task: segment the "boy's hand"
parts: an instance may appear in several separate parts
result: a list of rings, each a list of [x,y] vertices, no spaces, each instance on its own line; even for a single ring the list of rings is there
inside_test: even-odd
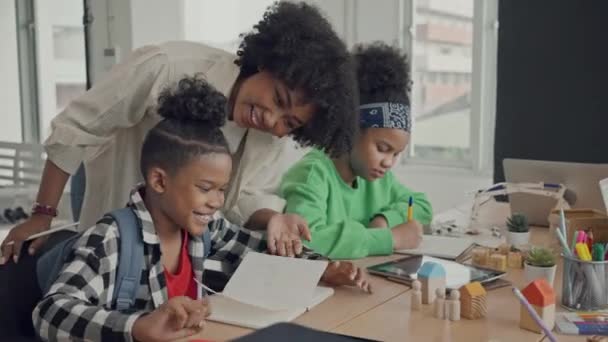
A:
[[[391,231],[392,235],[393,235],[394,247],[395,250],[404,249],[410,249],[417,248],[420,244],[422,240],[423,232],[423,226],[418,222],[412,219],[412,221],[395,226]]]
[[[163,341],[174,340],[189,337],[203,330],[205,325],[205,319],[210,313],[207,299],[195,300],[183,296],[173,298],[168,301],[152,312],[137,319],[134,324],[132,330],[132,335],[135,340],[144,342],[153,341]]]
[[[371,286],[367,274],[359,267],[355,266],[352,262],[341,261],[330,262],[321,278],[322,281],[333,286],[339,286],[344,285],[357,287],[368,293],[372,292]]]
[[[301,239],[303,238],[310,242],[311,238],[311,234],[306,220],[296,214],[276,214],[268,221],[267,231],[268,249],[271,254],[293,257],[302,253],[302,244]]]
[[[374,228],[386,228],[388,227],[388,223],[385,217],[381,215],[376,215],[370,222],[369,227]]]

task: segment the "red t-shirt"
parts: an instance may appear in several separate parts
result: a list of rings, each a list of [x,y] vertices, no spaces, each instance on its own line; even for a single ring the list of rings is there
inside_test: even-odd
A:
[[[187,296],[193,299],[197,299],[197,285],[193,278],[194,276],[191,261],[188,252],[188,235],[185,231],[180,252],[180,258],[178,268],[176,273],[172,274],[165,268],[164,273],[167,284],[168,298],[170,299],[177,296]]]

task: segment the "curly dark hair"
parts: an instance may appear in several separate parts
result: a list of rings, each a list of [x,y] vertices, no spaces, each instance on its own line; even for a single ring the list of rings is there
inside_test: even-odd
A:
[[[381,42],[375,42],[370,44],[356,46],[353,53],[357,69],[357,75],[359,90],[359,99],[361,104],[366,104],[386,101],[403,103],[409,105],[410,101],[409,95],[411,88],[411,83],[409,67],[407,55],[403,53],[397,48],[392,47],[385,43]]]
[[[250,33],[243,35],[235,63],[240,67],[239,81],[249,77],[262,68],[284,83],[291,89],[302,89],[306,101],[315,105],[316,111],[312,121],[291,133],[293,138],[303,146],[314,146],[334,156],[342,154],[350,150],[358,128],[357,95],[354,64],[346,46],[333,30],[330,24],[317,7],[301,2],[278,2],[269,7],[261,20]]]
[[[163,119],[147,133],[142,148],[140,164],[140,169],[144,178],[150,167],[157,166],[173,173],[197,156],[209,153],[224,153],[229,154],[229,148],[226,140],[220,128],[226,122],[226,99],[224,95],[208,84],[200,74],[180,80],[176,85],[170,86],[164,89],[159,96],[156,111]]]

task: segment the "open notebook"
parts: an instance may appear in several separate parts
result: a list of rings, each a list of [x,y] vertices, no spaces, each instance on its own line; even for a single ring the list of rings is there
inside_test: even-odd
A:
[[[333,289],[317,285],[328,264],[327,261],[317,261],[273,256],[249,251],[221,293],[210,296],[211,312],[208,320],[251,328],[261,328],[279,322],[287,322],[292,320],[329,297],[334,293]]]
[[[276,323],[285,322],[289,322],[306,312],[334,294],[334,289],[327,287],[317,286],[314,292],[313,297],[308,306],[290,309],[278,310],[269,310],[256,306],[243,303],[221,295],[214,295],[210,297],[210,301],[212,313],[208,319],[209,320],[256,329],[263,328]]]
[[[460,238],[454,237],[449,237],[433,235],[424,235],[421,243],[418,248],[412,249],[404,249],[395,251],[396,253],[401,254],[423,255],[446,259],[460,261],[465,260],[467,256],[475,245],[472,239],[465,237]]]

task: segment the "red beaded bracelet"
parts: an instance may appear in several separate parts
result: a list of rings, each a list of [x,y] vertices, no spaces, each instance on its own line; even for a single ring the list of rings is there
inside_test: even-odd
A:
[[[56,208],[53,207],[48,205],[44,205],[37,202],[33,204],[32,210],[32,214],[37,214],[55,217],[57,217],[58,212]]]

